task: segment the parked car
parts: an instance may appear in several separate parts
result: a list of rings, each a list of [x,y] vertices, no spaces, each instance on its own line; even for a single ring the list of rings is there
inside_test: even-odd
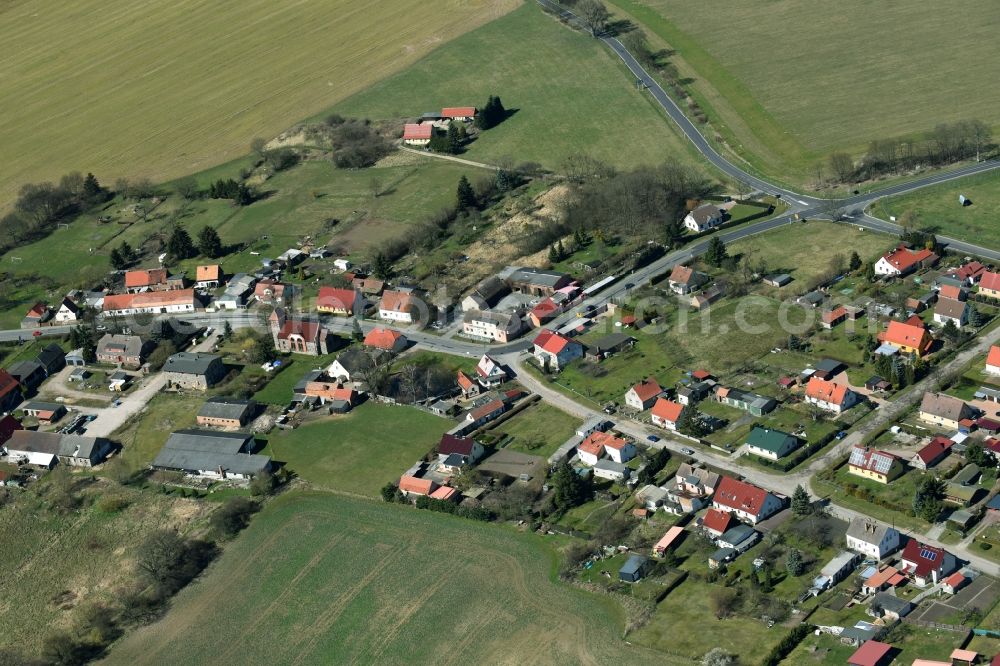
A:
[[[656,442],[661,441],[659,437],[655,435],[647,435],[647,440],[651,442]]]
[[[691,456],[695,454],[695,452],[693,449],[686,447],[682,448],[681,449],[681,453]]]

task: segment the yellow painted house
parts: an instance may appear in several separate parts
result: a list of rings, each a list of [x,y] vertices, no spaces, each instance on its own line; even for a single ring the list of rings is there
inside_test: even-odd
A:
[[[904,470],[903,464],[899,458],[889,453],[855,445],[851,452],[848,464],[849,473],[881,483],[887,484],[899,476]]]

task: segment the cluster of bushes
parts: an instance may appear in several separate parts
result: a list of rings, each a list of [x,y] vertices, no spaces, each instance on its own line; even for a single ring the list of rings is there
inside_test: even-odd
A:
[[[244,206],[251,204],[255,199],[254,192],[247,186],[243,183],[230,178],[231,179],[220,179],[210,184],[208,192],[209,198],[216,199],[232,199],[237,205]]]
[[[334,152],[333,162],[339,168],[362,168],[372,166],[380,159],[393,151],[393,144],[373,127],[369,120],[347,119],[335,114],[328,117],[325,122]]]
[[[62,177],[58,184],[47,182],[24,185],[20,190],[14,204],[14,210],[0,218],[0,253],[47,236],[61,223],[71,220],[82,210],[107,200],[112,193],[101,186],[96,177],[89,172],[85,177],[78,172],[72,172]]]
[[[829,156],[828,165],[834,179],[842,183],[863,181],[883,175],[892,174],[921,165],[942,165],[981,156],[982,152],[993,148],[991,128],[984,122],[977,120],[966,120],[952,123],[941,123],[919,139],[888,139],[871,141],[865,155],[857,163],[846,153],[835,153]]]

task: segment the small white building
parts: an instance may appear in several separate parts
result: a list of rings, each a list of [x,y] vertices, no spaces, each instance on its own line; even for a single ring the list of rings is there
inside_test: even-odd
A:
[[[724,213],[718,206],[711,204],[702,204],[687,214],[684,220],[684,226],[695,233],[699,233],[719,226],[724,221]]]
[[[895,528],[885,525],[881,525],[872,519],[858,516],[853,519],[846,534],[846,544],[848,549],[874,559],[880,560],[898,550],[900,546],[900,534]]]
[[[598,460],[593,467],[593,473],[596,478],[607,479],[616,482],[623,482],[629,479],[630,474],[630,470],[626,465],[610,460]]]

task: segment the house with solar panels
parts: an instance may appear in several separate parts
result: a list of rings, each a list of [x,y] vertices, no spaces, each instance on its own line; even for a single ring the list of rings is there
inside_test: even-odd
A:
[[[899,476],[905,470],[902,461],[895,455],[882,451],[872,449],[862,446],[856,446],[852,448],[848,462],[848,471],[852,474],[881,483],[887,484]]]
[[[957,569],[958,564],[954,556],[943,549],[927,545],[911,538],[904,548],[901,559],[901,571],[910,576],[915,584],[919,587],[925,587],[930,584],[936,584]]]

